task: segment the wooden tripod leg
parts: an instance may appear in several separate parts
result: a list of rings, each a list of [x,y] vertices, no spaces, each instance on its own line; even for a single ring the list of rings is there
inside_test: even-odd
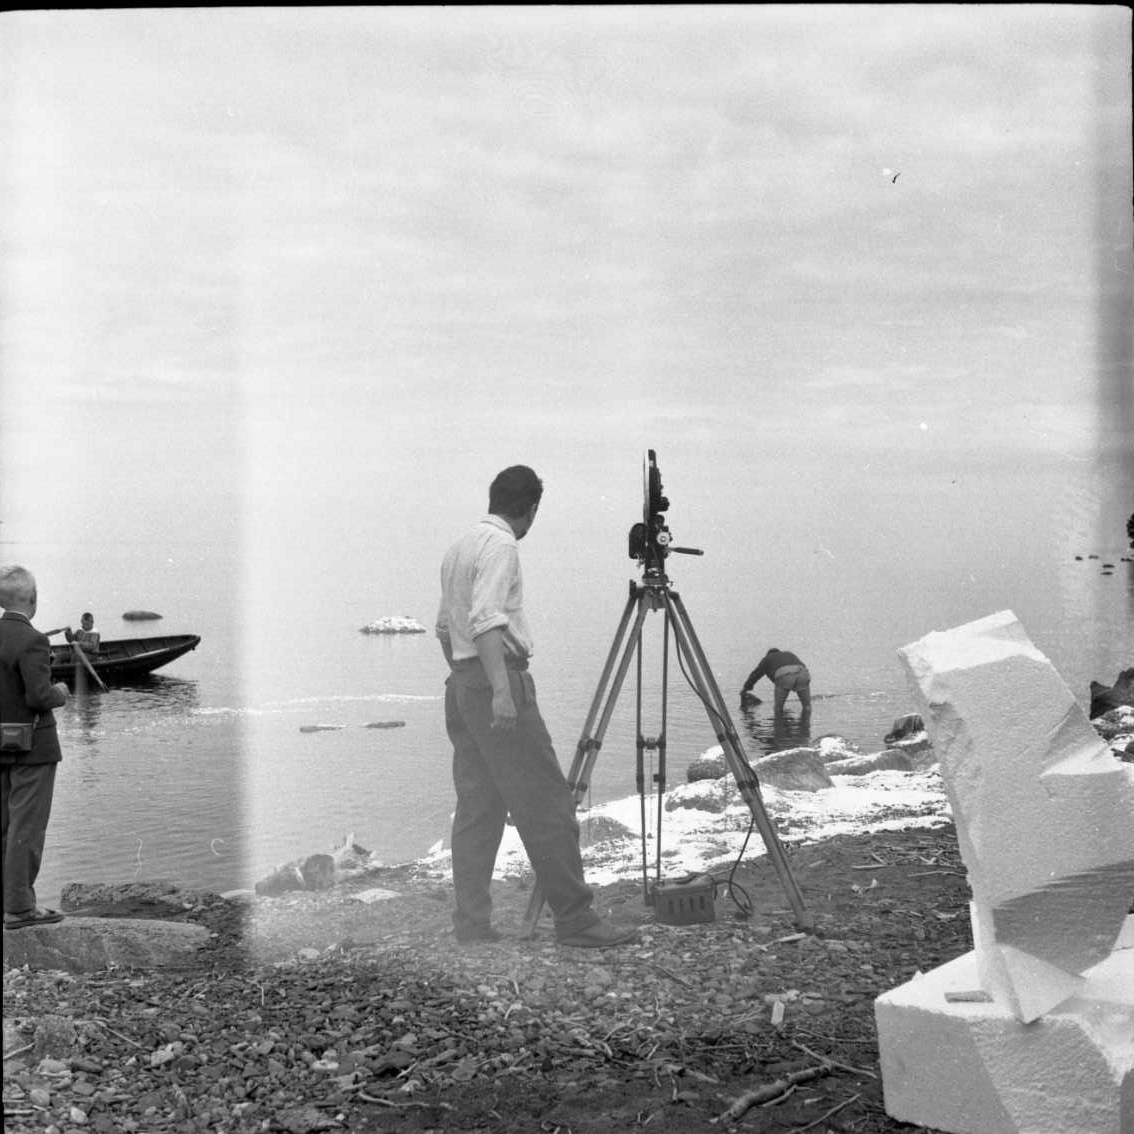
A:
[[[750,810],[795,916],[796,925],[801,929],[811,929],[814,923],[811,914],[806,910],[800,890],[792,874],[782,845],[764,806],[755,772],[750,767],[729,712],[681,598],[677,593],[667,590],[665,594],[666,605],[672,616],[678,648],[688,663],[696,689],[709,714],[731,772]]]
[[[592,769],[596,761],[632,656],[641,635],[643,622],[649,610],[643,591],[631,584],[631,590],[595,692],[567,779],[576,808],[582,801],[590,787]],[[526,910],[520,936],[528,939],[534,935],[545,901],[543,891],[537,880]],[[621,647],[622,652],[612,684],[611,677]],[[627,637],[627,631],[636,608],[637,615]],[[597,729],[591,733],[597,717]]]

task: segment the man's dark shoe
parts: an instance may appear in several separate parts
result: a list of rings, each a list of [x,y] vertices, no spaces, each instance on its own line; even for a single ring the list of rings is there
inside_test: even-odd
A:
[[[5,914],[3,920],[4,930],[11,930],[42,925],[55,924],[64,920],[64,915],[58,911],[47,908],[35,908],[20,914]]]
[[[565,946],[581,948],[601,948],[626,944],[636,941],[638,936],[637,930],[633,928],[621,928],[601,922],[572,933],[557,937],[558,943]]]
[[[489,925],[485,925],[454,930],[455,938],[462,943],[487,942],[494,942],[502,939],[504,935]]]

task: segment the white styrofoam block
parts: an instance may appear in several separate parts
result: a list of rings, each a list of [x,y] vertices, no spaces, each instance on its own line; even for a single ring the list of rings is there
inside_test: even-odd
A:
[[[1116,761],[1048,660],[1036,649],[1009,610],[952,630],[931,634],[901,650],[934,741],[974,899],[974,937],[982,980],[1024,1020],[1034,1019],[1075,991],[1077,974],[1106,957],[1114,945],[1134,891],[1134,767]]]
[[[1115,950],[1126,949],[1134,949],[1134,915],[1127,918],[1121,931],[1115,945]]]
[[[1134,949],[1122,949],[1085,972],[1078,992],[1039,1020],[1026,1024],[999,1002],[947,1002],[946,993],[965,993],[980,989],[976,955],[973,951],[878,997],[875,1007],[886,1110],[896,1119],[961,1134],[1134,1134]]]
[[[976,903],[969,905],[974,942],[974,953],[980,987],[1023,1021],[1031,1021],[1076,993],[1083,985],[1083,976],[1072,974],[1008,946],[1000,946]]]

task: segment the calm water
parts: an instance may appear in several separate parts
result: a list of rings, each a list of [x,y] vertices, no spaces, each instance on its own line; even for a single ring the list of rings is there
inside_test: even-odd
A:
[[[3,558],[30,563],[41,580],[41,628],[63,625],[91,608],[104,638],[153,633],[199,632],[202,645],[145,684],[76,696],[59,715],[64,754],[40,893],[50,899],[66,881],[165,877],[219,889],[249,885],[279,861],[329,848],[346,833],[390,862],[417,856],[446,834],[453,801],[441,698],[444,665],[432,634],[390,637],[363,635],[358,628],[383,614],[409,614],[430,626],[434,609],[436,564],[449,533],[398,533],[379,524],[370,554],[347,552],[359,537],[288,540],[271,572],[235,530],[203,547],[178,537],[171,517],[151,549],[116,539],[29,545],[7,539]],[[935,528],[908,481],[876,482],[877,500],[846,488],[810,502],[791,526],[777,503],[733,505],[691,469],[670,473],[659,450],[676,542],[705,547],[704,558],[670,556],[670,572],[730,705],[750,668],[770,644],[796,649],[812,666],[815,696],[809,738],[833,732],[874,751],[895,717],[914,708],[895,650],[915,638],[1009,606],[1085,705],[1090,679],[1111,680],[1134,656],[1134,579],[1118,525],[1110,544],[1099,543],[1079,504],[1106,496],[1091,489],[1093,466],[1069,482],[1067,469],[987,473],[971,487],[972,498]],[[641,453],[627,454],[625,512],[610,508],[584,523],[585,498],[573,510],[552,482],[540,519],[522,548],[528,598],[537,636],[535,680],[565,770],[568,766],[636,568],[624,551]],[[632,666],[596,768],[594,801],[633,794],[636,678]],[[671,661],[668,684],[668,777],[680,783],[687,763],[716,741],[704,712]],[[733,717],[752,757],[809,739],[796,720],[778,735],[771,724],[770,686],[760,684],[768,703]],[[644,735],[659,732],[661,614],[646,621],[642,690]],[[350,533],[355,522],[349,504],[336,515],[320,514],[316,527]],[[159,623],[125,623],[120,612],[140,606],[164,613]],[[763,483],[754,462],[734,473],[740,483]],[[462,486],[475,515],[482,490]],[[367,724],[397,720],[405,727],[368,730]],[[339,725],[335,731],[301,732],[309,725]],[[1114,575],[1101,574],[1102,560],[1116,562]],[[861,527],[865,515],[879,518],[875,529]]]

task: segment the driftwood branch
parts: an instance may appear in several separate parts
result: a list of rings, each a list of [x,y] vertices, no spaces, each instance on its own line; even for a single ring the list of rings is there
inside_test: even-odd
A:
[[[735,1100],[729,1108],[716,1118],[709,1120],[713,1124],[720,1122],[732,1122],[739,1118],[753,1106],[768,1102],[790,1091],[799,1083],[808,1081],[827,1074],[831,1071],[832,1065],[828,1062],[820,1066],[808,1068],[790,1073],[783,1078],[753,1089],[745,1093]]]
[[[795,1040],[791,1040],[792,1045],[809,1056],[832,1066],[855,1074],[877,1079],[877,1075],[872,1071],[842,1063],[814,1051],[805,1045]]]

